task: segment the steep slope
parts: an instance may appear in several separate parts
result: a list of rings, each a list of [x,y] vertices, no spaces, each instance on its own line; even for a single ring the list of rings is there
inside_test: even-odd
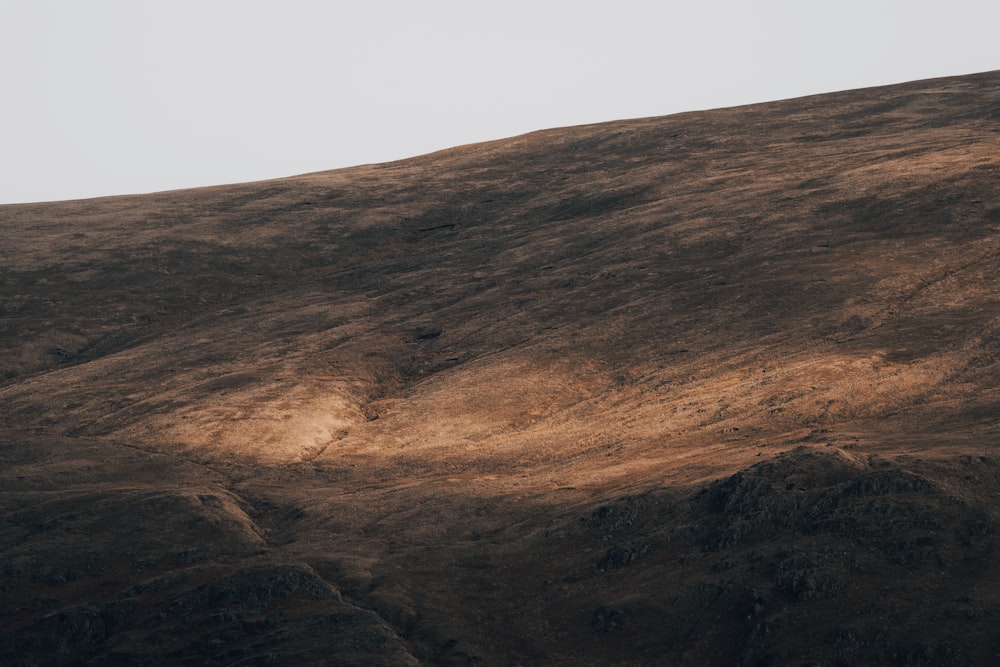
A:
[[[0,275],[2,589],[0,656],[5,662],[393,664],[650,664],[982,664],[999,656],[1000,572],[997,568],[1000,294],[1000,72],[704,112],[547,131],[398,162],[243,185],[131,197],[2,207]]]

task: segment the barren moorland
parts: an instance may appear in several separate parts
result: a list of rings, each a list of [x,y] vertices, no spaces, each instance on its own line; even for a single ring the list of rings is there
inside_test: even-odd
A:
[[[528,665],[967,665],[1000,663],[1000,71],[733,108],[551,130],[400,161],[255,183],[144,195],[0,207],[0,663],[7,665]]]

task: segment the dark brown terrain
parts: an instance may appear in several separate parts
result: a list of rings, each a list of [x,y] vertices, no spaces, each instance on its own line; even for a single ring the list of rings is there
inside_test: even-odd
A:
[[[959,665],[1000,664],[1000,71],[735,108],[547,131],[403,161],[249,184],[138,196],[0,207],[0,665],[465,665]]]

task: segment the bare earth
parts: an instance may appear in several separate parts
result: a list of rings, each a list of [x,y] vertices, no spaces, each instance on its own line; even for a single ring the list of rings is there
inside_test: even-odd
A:
[[[1000,661],[1000,71],[737,108],[547,131],[398,162],[241,185],[129,197],[0,207],[0,663],[7,665],[295,664],[960,665]]]

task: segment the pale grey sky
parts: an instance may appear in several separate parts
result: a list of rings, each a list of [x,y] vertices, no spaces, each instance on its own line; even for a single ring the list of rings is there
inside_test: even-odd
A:
[[[1000,68],[1000,3],[995,0],[705,0],[682,2],[547,0],[491,2],[437,0],[328,2],[297,0],[0,0],[0,203],[67,199],[247,181],[407,157],[456,145],[510,136],[538,129],[726,106]]]

